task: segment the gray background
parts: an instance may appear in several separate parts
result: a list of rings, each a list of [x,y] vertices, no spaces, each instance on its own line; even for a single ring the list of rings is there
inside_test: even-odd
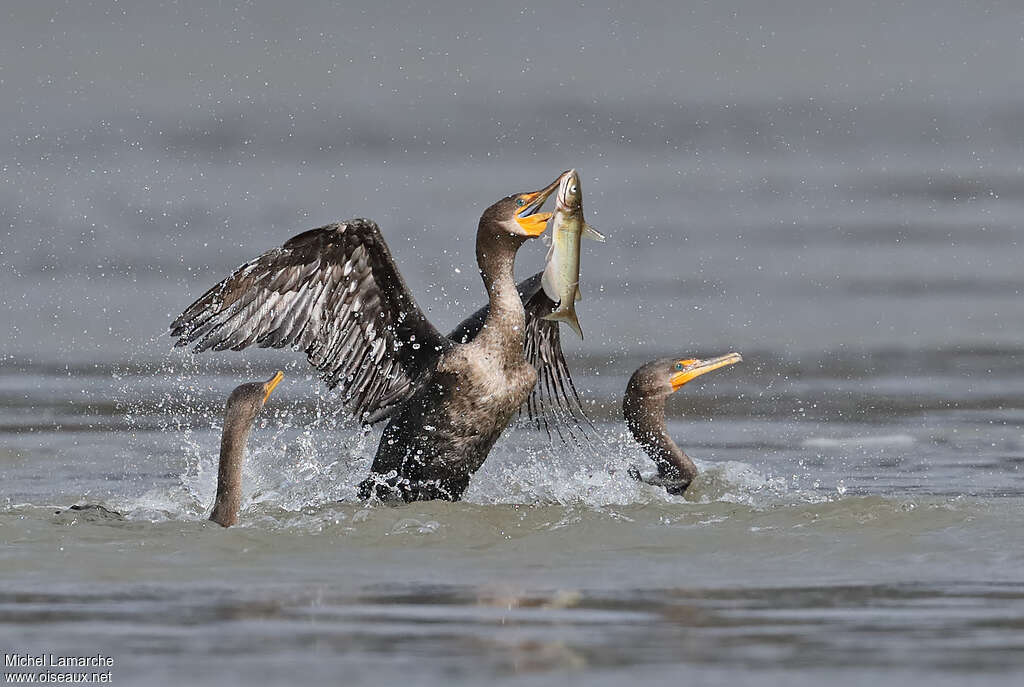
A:
[[[565,346],[604,359],[682,348],[803,357],[842,350],[1015,346],[1024,333],[1018,249],[1023,71],[1019,70],[1023,11],[1012,2],[822,3],[786,2],[569,4],[523,9],[510,5],[371,3],[257,3],[203,7],[201,3],[9,3],[0,26],[0,226],[3,232],[2,305],[11,324],[7,355],[46,363],[162,358],[169,342],[158,339],[168,319],[235,265],[307,228],[358,215],[378,220],[422,304],[449,326],[483,299],[470,245],[479,211],[502,194],[539,186],[570,165],[582,171],[589,219],[612,238],[607,246],[587,246],[581,319],[588,340]],[[520,275],[540,269],[545,251],[538,244],[522,251]]]

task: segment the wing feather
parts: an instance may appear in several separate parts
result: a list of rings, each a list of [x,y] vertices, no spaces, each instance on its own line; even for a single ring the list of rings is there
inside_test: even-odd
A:
[[[301,349],[329,387],[341,386],[343,396],[360,418],[386,413],[407,398],[417,378],[428,372],[449,342],[428,321],[403,280],[377,225],[370,220],[356,219],[307,231],[245,264],[196,300],[171,325],[171,335],[177,339],[175,346],[193,345],[195,353],[207,350],[240,350],[251,346]]]

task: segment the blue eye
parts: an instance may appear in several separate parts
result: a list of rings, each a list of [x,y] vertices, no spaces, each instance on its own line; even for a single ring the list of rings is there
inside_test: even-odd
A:
[[[525,201],[523,198],[519,198],[518,200],[517,198],[517,206],[519,206],[521,207],[525,205]]]
[[[684,367],[682,363],[681,362],[677,362],[675,365],[675,369],[678,371],[684,370],[683,369]]]

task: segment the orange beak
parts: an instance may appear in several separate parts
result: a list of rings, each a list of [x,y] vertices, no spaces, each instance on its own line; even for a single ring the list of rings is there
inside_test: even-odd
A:
[[[734,352],[729,354],[706,360],[689,359],[678,361],[677,366],[682,364],[682,369],[672,375],[670,381],[673,392],[688,382],[704,374],[742,361],[742,356],[738,353]]]
[[[540,236],[545,230],[552,213],[548,212],[543,213],[537,212],[551,194],[557,190],[566,171],[548,186],[538,191],[520,195],[519,199],[524,200],[526,205],[516,214],[515,219],[525,235],[532,237]]]
[[[552,217],[552,213],[548,212],[536,213],[527,217],[516,217],[517,222],[527,236],[534,237],[540,236],[546,229],[548,220]]]
[[[283,371],[278,371],[271,379],[264,384],[265,392],[263,402],[266,403],[271,393],[284,377]]]

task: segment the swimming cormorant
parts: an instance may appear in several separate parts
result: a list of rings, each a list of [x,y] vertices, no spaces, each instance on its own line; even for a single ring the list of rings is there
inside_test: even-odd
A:
[[[219,462],[217,491],[214,506],[209,519],[225,527],[236,524],[241,501],[241,481],[245,447],[255,418],[262,409],[270,394],[283,378],[283,372],[279,371],[267,382],[253,382],[240,385],[233,390],[226,403]]]
[[[209,520],[226,527],[236,524],[241,501],[241,478],[246,444],[255,418],[262,409],[270,394],[283,378],[283,373],[279,371],[267,382],[253,382],[240,385],[233,390],[226,402],[219,460],[216,498]],[[71,505],[69,510],[79,512],[94,520],[123,520],[124,516],[120,513],[97,504]]]
[[[665,402],[668,397],[692,379],[717,369],[740,362],[743,358],[736,352],[706,360],[663,358],[647,363],[635,371],[629,380],[623,400],[623,412],[629,431],[657,465],[657,476],[650,478],[641,478],[639,471],[632,467],[629,474],[636,479],[665,488],[668,493],[682,496],[697,474],[697,466],[668,435],[665,423]]]

